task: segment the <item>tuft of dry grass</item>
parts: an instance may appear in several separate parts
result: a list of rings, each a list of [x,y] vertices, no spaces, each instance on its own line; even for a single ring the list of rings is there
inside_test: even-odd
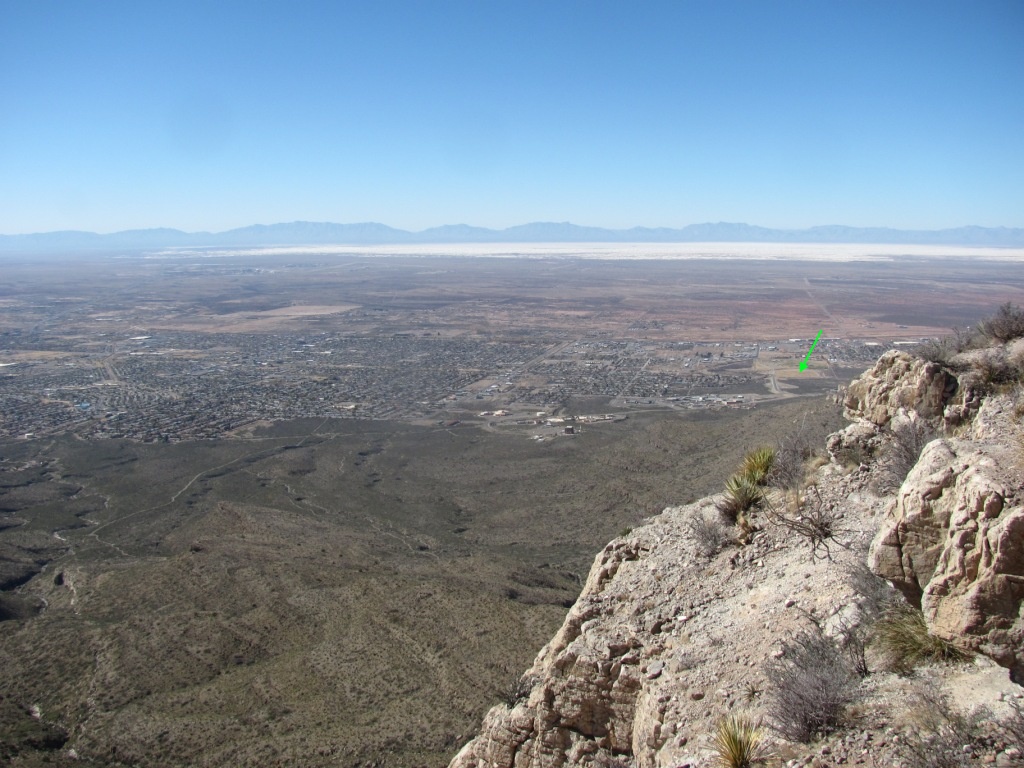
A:
[[[742,716],[732,715],[723,718],[718,724],[713,741],[716,764],[724,768],[748,768],[766,757],[763,740],[763,730],[758,722],[754,722]]]
[[[922,612],[909,604],[901,603],[889,608],[877,622],[874,627],[875,644],[886,658],[888,664],[893,670],[905,672],[923,664],[934,663],[951,663],[968,660],[971,656],[948,642],[929,633]]]

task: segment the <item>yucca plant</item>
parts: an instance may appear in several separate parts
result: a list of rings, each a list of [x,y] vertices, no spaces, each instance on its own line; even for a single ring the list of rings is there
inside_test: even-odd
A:
[[[730,522],[735,523],[739,515],[760,502],[763,497],[763,491],[754,480],[744,474],[735,474],[728,479],[725,486],[725,498],[719,505],[719,510],[728,518]]]
[[[747,476],[758,485],[765,485],[775,460],[776,453],[775,448],[768,446],[763,446],[746,454],[740,468],[740,473]]]
[[[723,768],[748,768],[764,757],[763,742],[763,732],[759,722],[752,722],[743,716],[731,715],[723,718],[719,723],[713,741],[716,763]]]
[[[875,641],[879,649],[886,657],[890,667],[897,670],[906,671],[921,664],[930,663],[950,663],[967,660],[969,655],[948,642],[929,633],[925,619],[921,611],[905,602],[888,609],[874,626]]]

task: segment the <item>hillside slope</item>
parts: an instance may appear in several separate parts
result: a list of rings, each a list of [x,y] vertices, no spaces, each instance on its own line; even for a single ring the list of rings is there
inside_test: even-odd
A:
[[[986,395],[975,364],[956,372],[892,351],[850,386],[844,402],[852,425],[828,438],[828,453],[805,480],[798,512],[775,490],[771,506],[753,514],[746,530],[734,529],[719,549],[712,534],[722,496],[671,508],[604,548],[594,561],[583,592],[555,637],[544,647],[508,702],[489,710],[478,736],[462,748],[449,768],[554,768],[570,765],[665,767],[716,765],[713,736],[726,714],[761,722],[770,765],[1020,765],[1024,721],[1018,704],[1024,693],[1006,671],[1020,672],[1023,650],[1020,618],[1024,593],[1024,556],[1020,384],[998,387],[1003,393]],[[871,630],[877,616],[922,615],[931,631],[964,651],[981,652],[971,660],[941,665],[913,665],[882,651]],[[837,717],[797,737],[803,697],[813,680],[838,688]],[[1024,357],[1019,345],[984,353],[1018,365]],[[812,541],[801,521],[828,522],[831,534]],[[816,638],[828,641],[816,661],[808,665],[805,650]],[[873,569],[898,586],[910,605],[863,566],[869,560]]]

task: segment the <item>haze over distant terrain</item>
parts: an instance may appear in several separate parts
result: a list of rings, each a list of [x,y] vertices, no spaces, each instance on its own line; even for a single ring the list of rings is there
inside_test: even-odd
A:
[[[576,225],[568,222],[537,222],[505,228],[500,230],[466,225],[446,225],[414,232],[372,222],[347,224],[297,221],[270,225],[256,225],[219,232],[188,232],[167,228],[122,231],[106,234],[78,231],[63,231],[15,235],[0,235],[0,250],[48,250],[67,251],[96,249],[341,244],[353,244],[560,243],[802,243],[946,245],[985,247],[1024,247],[1024,228],[969,226],[939,230],[904,230],[880,227],[819,226],[805,229],[775,229],[739,223],[703,223],[680,228],[640,227],[617,229]]]

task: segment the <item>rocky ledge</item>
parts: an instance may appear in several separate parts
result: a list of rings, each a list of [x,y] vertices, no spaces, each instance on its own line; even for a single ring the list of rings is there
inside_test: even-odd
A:
[[[1014,683],[1024,669],[1024,511],[1021,506],[1022,466],[1020,387],[984,397],[977,386],[959,386],[964,374],[893,351],[849,387],[844,402],[851,426],[828,439],[828,451],[802,484],[798,510],[812,508],[830,520],[829,536],[816,540],[783,523],[786,495],[770,491],[772,507],[741,516],[737,528],[719,528],[722,496],[668,509],[629,534],[608,544],[595,560],[582,593],[560,629],[523,676],[515,696],[489,710],[478,736],[461,749],[449,768],[555,768],[579,765],[673,768],[716,765],[712,737],[724,716],[739,714],[762,726],[770,765],[915,765],[922,712],[954,719],[984,710],[987,724],[971,743],[955,746],[965,763],[1018,765],[1022,747],[1000,723],[1019,715],[1024,691]],[[841,723],[804,740],[783,738],[773,700],[771,671],[808,631],[833,640],[845,652],[878,611],[878,585],[867,585],[866,562],[922,611],[930,632],[978,655],[968,662],[893,671],[869,643]],[[887,484],[906,434],[935,436],[911,461],[909,475]]]

